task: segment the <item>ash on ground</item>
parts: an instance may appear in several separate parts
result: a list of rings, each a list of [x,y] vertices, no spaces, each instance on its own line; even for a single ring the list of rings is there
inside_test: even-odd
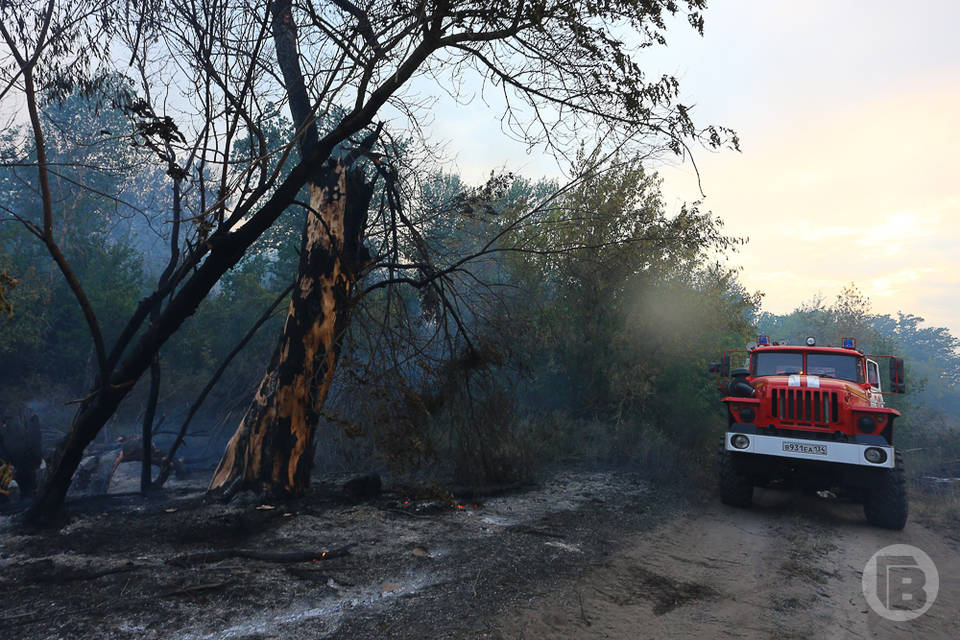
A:
[[[309,497],[287,503],[265,504],[249,495],[227,504],[205,502],[200,484],[179,483],[161,496],[147,499],[127,494],[71,502],[72,522],[57,533],[25,533],[10,516],[0,521],[0,630],[19,638],[419,638],[502,637],[496,622],[498,612],[529,600],[599,564],[630,534],[664,520],[681,500],[654,490],[635,472],[562,468],[546,473],[540,485],[483,500],[425,499],[401,488],[386,486],[375,500],[355,504],[341,493],[342,478],[319,478]],[[131,463],[123,473],[135,475],[140,467]]]

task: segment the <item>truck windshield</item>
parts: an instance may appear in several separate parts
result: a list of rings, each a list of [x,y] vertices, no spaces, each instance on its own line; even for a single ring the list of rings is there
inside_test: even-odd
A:
[[[803,368],[803,358],[802,354],[785,352],[780,353],[774,352],[759,353],[754,355],[754,371],[753,375],[758,376],[781,375],[786,375],[800,373]]]
[[[863,375],[859,363],[859,357],[834,354],[807,354],[807,374],[858,382],[863,382]]]

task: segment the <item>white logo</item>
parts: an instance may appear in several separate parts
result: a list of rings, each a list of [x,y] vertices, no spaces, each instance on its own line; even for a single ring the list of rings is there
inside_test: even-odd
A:
[[[875,613],[891,621],[900,622],[911,620],[923,615],[933,604],[937,597],[939,589],[939,575],[935,564],[924,551],[911,545],[895,544],[880,549],[868,560],[862,575],[862,589],[867,602]]]

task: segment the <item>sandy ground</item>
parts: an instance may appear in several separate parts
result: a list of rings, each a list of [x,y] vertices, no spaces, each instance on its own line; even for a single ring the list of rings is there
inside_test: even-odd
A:
[[[865,524],[860,506],[790,493],[757,490],[756,505],[748,511],[713,503],[634,537],[608,562],[552,594],[532,599],[505,617],[502,627],[505,637],[525,639],[564,638],[960,638],[960,537],[932,530],[912,519],[901,532],[873,528]],[[870,556],[883,547],[898,543],[911,544],[925,551],[938,566],[940,582],[939,596],[929,611],[915,620],[894,623],[872,612],[862,592],[862,571]]]

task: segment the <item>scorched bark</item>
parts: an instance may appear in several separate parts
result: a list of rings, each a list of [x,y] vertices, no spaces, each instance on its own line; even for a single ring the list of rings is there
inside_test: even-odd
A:
[[[359,269],[363,266],[362,243],[347,230],[362,229],[354,219],[365,216],[372,191],[357,169],[349,170],[338,159],[325,166],[319,181],[310,184],[310,210],[305,228],[298,275],[282,332],[270,364],[244,417],[228,445],[208,488],[212,492],[229,496],[239,489],[249,489],[277,496],[300,496],[308,487],[314,449],[315,429],[335,371],[343,332],[348,320],[351,295]]]

